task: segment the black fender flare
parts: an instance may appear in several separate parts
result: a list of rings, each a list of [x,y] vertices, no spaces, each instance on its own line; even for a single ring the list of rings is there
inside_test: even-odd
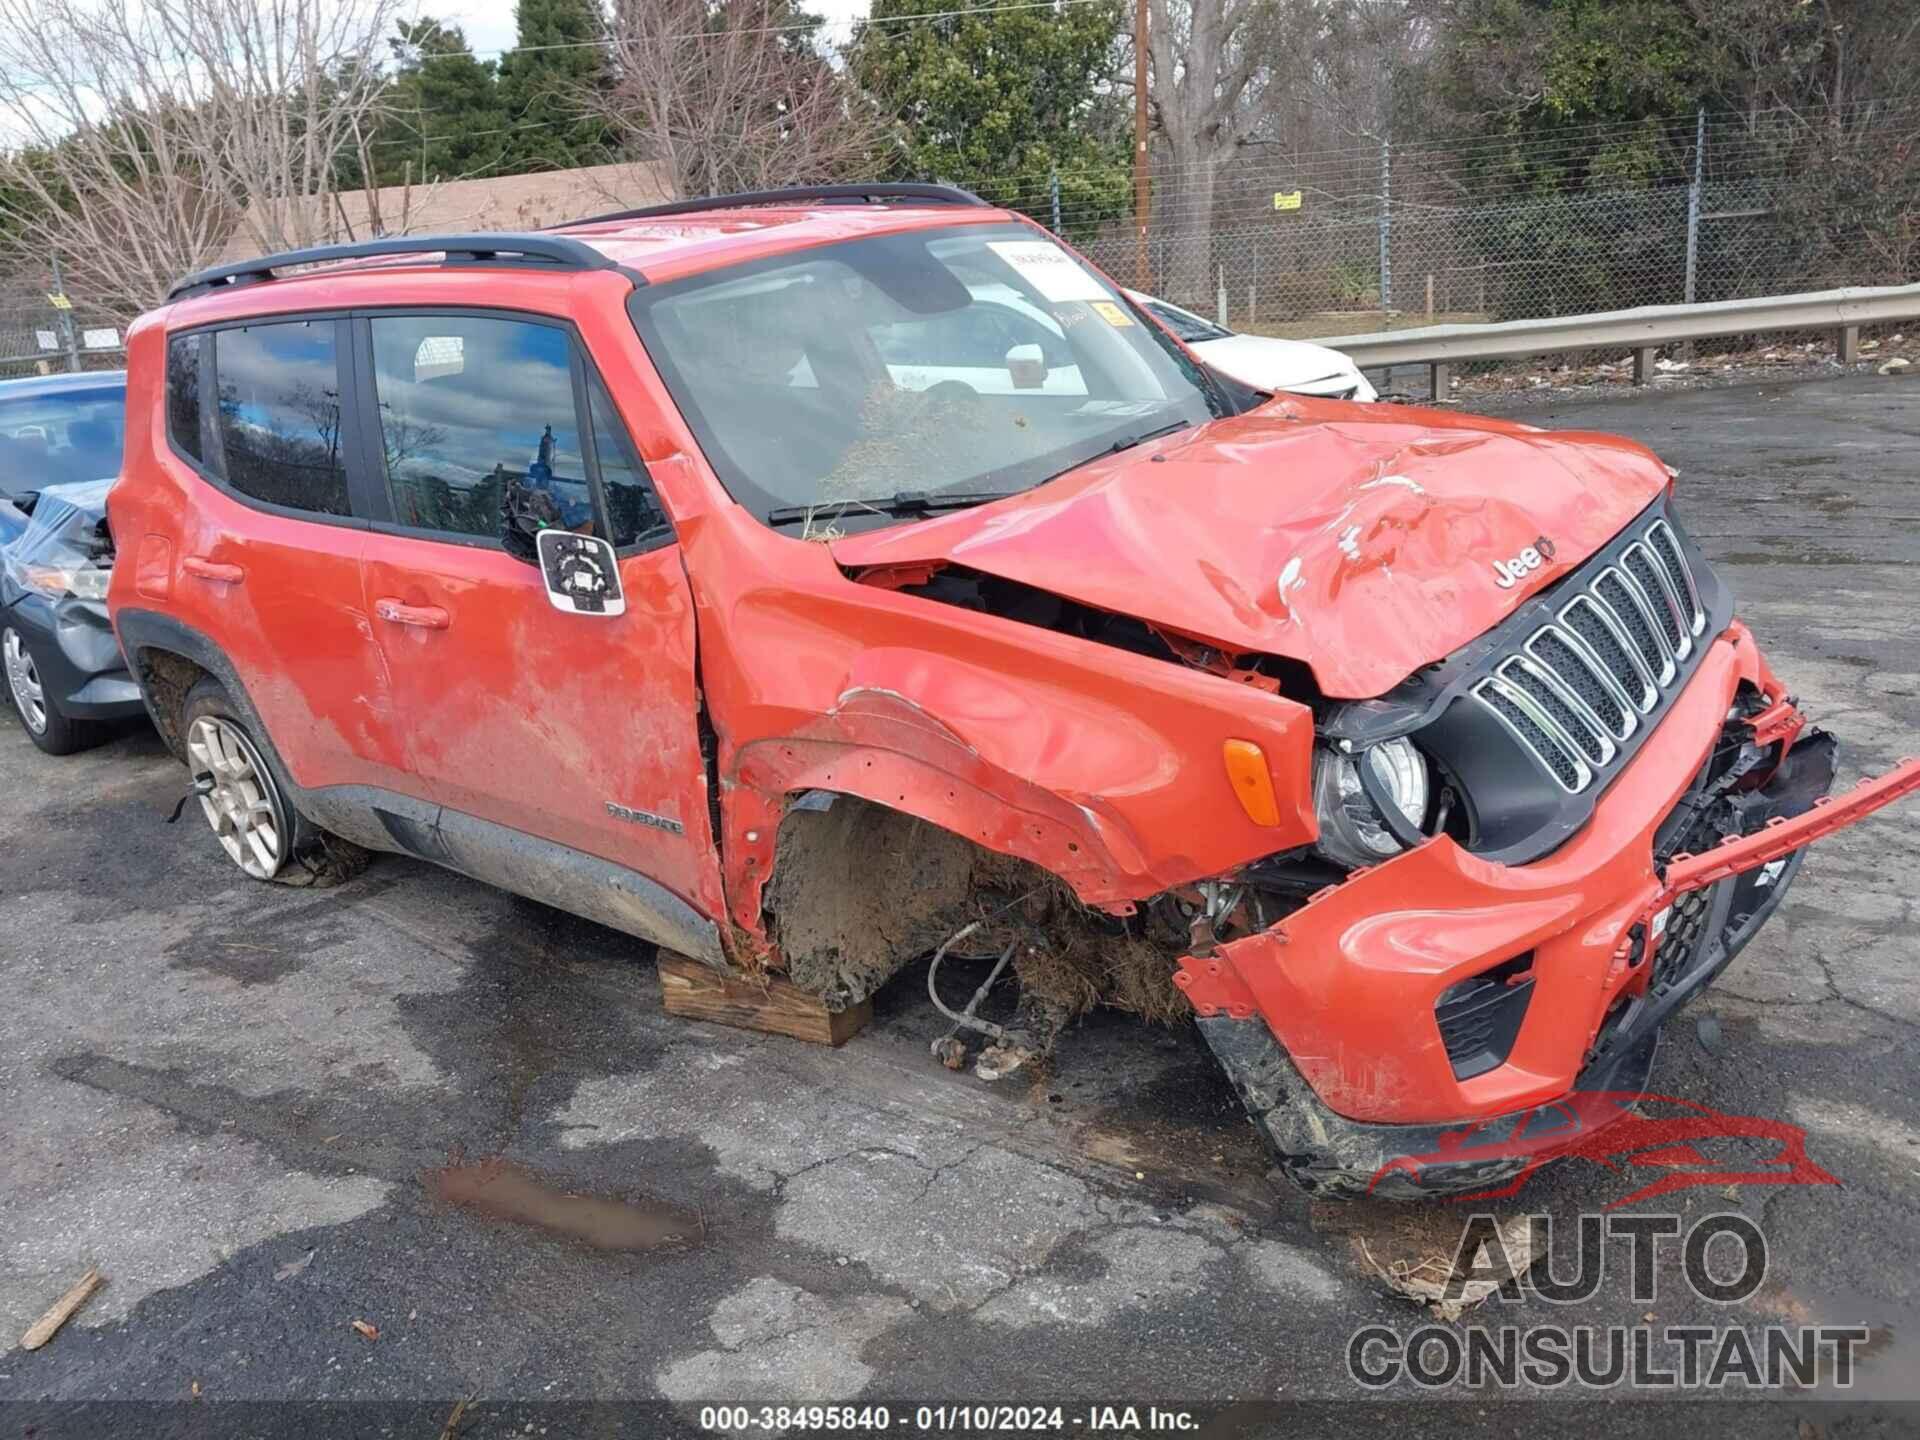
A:
[[[178,735],[174,716],[167,714],[154,693],[153,673],[148,654],[155,651],[181,656],[212,676],[220,683],[275,769],[280,782],[297,796],[300,792],[250,696],[238,670],[230,658],[210,637],[166,614],[146,609],[119,609],[111,615],[116,635],[155,728],[177,756],[182,755],[183,739]]]

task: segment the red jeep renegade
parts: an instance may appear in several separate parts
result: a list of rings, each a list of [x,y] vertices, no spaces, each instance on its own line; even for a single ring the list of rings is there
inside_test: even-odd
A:
[[[1827,804],[1835,742],[1805,724],[1672,509],[1670,473],[1639,445],[1448,413],[1253,393],[1211,372],[1105,278],[1036,225],[939,186],[780,191],[631,211],[536,234],[407,237],[270,257],[193,275],[130,332],[127,462],[109,509],[120,557],[108,596],[119,641],[223,848],[254,878],[299,876],[338,838],[433,861],[734,972],[777,971],[836,1010],[862,1001],[902,965],[959,941],[1011,959],[1028,1000],[999,1038],[1040,1048],[1051,1025],[1098,999],[1165,1016],[1189,1009],[1290,1174],[1331,1194],[1477,1188],[1519,1172],[1530,1154],[1394,1167],[1451,1126],[1532,1112],[1576,1090],[1631,1091],[1645,1082],[1662,1018],[1711,980],[1776,907],[1808,843],[1920,784],[1916,762]]]

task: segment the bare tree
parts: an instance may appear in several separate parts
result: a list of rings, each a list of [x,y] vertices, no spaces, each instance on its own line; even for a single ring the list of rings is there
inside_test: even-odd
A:
[[[1270,54],[1287,52],[1274,41],[1287,7],[1275,0],[1150,0],[1148,46],[1152,77],[1151,102],[1155,124],[1163,140],[1167,169],[1165,182],[1156,187],[1156,211],[1168,216],[1174,251],[1165,284],[1173,298],[1188,304],[1203,304],[1207,294],[1213,202],[1220,166],[1253,136],[1262,118]]]
[[[661,180],[685,197],[838,180],[870,173],[886,132],[871,106],[813,46],[810,37],[791,28],[799,22],[793,0],[616,0],[608,33],[612,75],[609,86],[577,95],[582,110],[609,125],[632,157],[652,162]]]
[[[380,35],[401,3],[396,0],[0,0],[0,123],[14,144],[0,156],[0,218],[29,257],[60,256],[72,290],[123,319],[161,300],[174,279],[217,258],[236,231],[259,251],[289,248],[333,238],[341,222],[330,192],[338,165],[381,102]]]

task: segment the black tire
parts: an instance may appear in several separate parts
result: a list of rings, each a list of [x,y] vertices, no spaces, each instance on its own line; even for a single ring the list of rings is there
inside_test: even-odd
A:
[[[243,761],[252,777],[242,793],[268,807],[275,838],[271,862],[262,858],[260,846],[247,837],[224,834],[208,808],[219,809],[221,796],[190,802],[187,813],[202,813],[229,856],[250,878],[297,885],[314,884],[314,857],[326,851],[328,837],[292,805],[291,787],[270,750],[218,681],[208,676],[194,685],[185,698],[178,727],[189,768],[197,784],[213,772],[204,768],[206,736],[195,727],[206,720],[228,755]]]
[[[16,667],[10,664],[4,667],[8,697],[30,740],[43,752],[55,756],[64,756],[97,746],[109,737],[110,727],[100,722],[73,718],[62,713],[51,697],[43,692],[37,702],[22,693]],[[38,672],[19,632],[12,626],[0,627],[0,652],[10,653],[17,645],[25,667],[26,683],[38,684]]]

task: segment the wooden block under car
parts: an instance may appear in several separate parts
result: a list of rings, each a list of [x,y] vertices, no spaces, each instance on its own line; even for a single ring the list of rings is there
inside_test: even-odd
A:
[[[838,1048],[871,1021],[872,1011],[870,1000],[839,1012],[829,1011],[821,999],[776,976],[753,977],[726,975],[698,961],[662,950],[657,960],[663,1006],[669,1014],[790,1037]]]

